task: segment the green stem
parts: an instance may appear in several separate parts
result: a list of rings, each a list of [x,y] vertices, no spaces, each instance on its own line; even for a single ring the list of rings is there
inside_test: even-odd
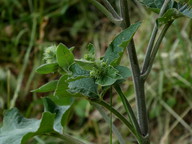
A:
[[[154,47],[152,53],[151,51],[151,55],[150,58],[151,56],[149,63],[149,65],[147,69],[144,74],[142,74],[143,79],[146,80],[150,72],[155,59],[157,53],[161,43],[167,31],[171,25],[173,21],[170,22],[164,26],[164,27],[161,33],[160,34],[160,35]]]
[[[90,102],[95,103],[96,103],[103,106],[104,107],[108,110],[110,111],[124,123],[129,129],[131,133],[135,135],[135,138],[136,136],[138,140],[142,139],[143,138],[139,137],[135,131],[134,127],[130,124],[130,122],[126,120],[127,119],[116,110],[107,103],[105,101],[101,100],[95,100]]]
[[[95,8],[96,6],[101,12],[107,16],[110,20],[111,21],[117,25],[121,25],[120,24],[122,20],[121,18],[119,19],[120,18],[115,18],[111,12],[109,11],[101,4],[96,0],[87,0],[90,1],[94,6],[95,4]]]
[[[141,131],[139,127],[139,125],[136,118],[134,113],[131,107],[131,106],[123,93],[119,85],[115,85],[114,87],[117,92],[118,93],[120,97],[122,102],[123,102],[124,107],[127,113],[130,120],[138,134],[141,135]]]
[[[144,74],[147,69],[149,65],[151,57],[150,57],[155,41],[158,31],[158,26],[156,22],[155,23],[155,24],[150,38],[147,49],[146,54],[145,56],[143,65],[141,73]],[[159,14],[159,18],[162,17],[165,12],[168,5],[170,1],[171,0],[165,0],[163,4]]]
[[[91,103],[99,112],[104,119],[110,126],[111,124],[110,125],[111,122],[111,121],[109,117],[107,115],[104,110],[100,105],[95,103]],[[115,135],[116,135],[118,139],[120,144],[125,144],[125,142],[122,136],[114,124],[112,122],[112,130]]]
[[[129,8],[128,1],[126,0],[122,0],[118,1],[120,2],[120,12],[122,19],[123,17],[123,23],[122,21],[121,27],[124,29],[130,26],[130,22],[129,13],[128,6]]]
[[[112,144],[112,123],[113,125],[112,118],[112,112],[110,110],[110,144]],[[110,105],[112,109],[112,87],[110,87]]]
[[[151,37],[149,41],[149,42],[146,53],[144,60],[144,62],[141,73],[144,73],[146,70],[150,60],[150,55],[155,41],[158,30],[158,27],[156,23],[155,24],[155,25],[152,32]]]
[[[113,7],[108,0],[102,0],[107,9],[109,10],[114,17],[118,19],[122,19],[117,13],[114,9]]]
[[[145,99],[144,82],[140,76],[140,70],[138,62],[138,60],[135,48],[134,42],[132,39],[127,49],[129,55],[129,59],[131,64],[132,73],[132,77],[134,82],[134,85],[136,96],[137,112],[140,129],[143,136],[149,135],[148,134],[148,121],[146,109]],[[122,27],[123,29],[130,26],[130,22],[128,5],[128,1],[126,0],[122,0],[120,1],[121,13],[124,20],[124,24]]]

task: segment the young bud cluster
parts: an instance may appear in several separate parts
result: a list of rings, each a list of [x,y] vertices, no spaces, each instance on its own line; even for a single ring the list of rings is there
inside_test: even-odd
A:
[[[55,63],[56,61],[56,47],[57,49],[56,45],[52,45],[54,46],[51,46],[45,49],[44,54],[44,58],[43,58],[47,64],[51,63]]]

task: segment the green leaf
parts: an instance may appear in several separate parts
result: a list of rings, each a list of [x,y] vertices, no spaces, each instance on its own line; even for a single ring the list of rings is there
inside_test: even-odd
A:
[[[130,41],[133,37],[135,33],[139,27],[141,23],[139,22],[137,23],[132,25],[128,28],[121,32],[112,42],[109,46],[105,54],[104,59],[107,63],[112,65],[115,66],[119,64],[122,56],[125,49],[128,45]]]
[[[158,13],[159,13],[160,10],[164,2],[164,0],[139,0],[142,4],[149,8],[150,8],[154,11]],[[168,8],[172,8],[172,7],[174,3],[173,1],[170,1],[168,5]]]
[[[123,80],[131,76],[131,71],[126,67],[122,66],[118,66],[114,68],[115,67],[109,66],[106,69],[106,73],[101,75],[100,77],[96,79],[96,83],[102,86],[108,86],[113,85],[116,81],[121,80]]]
[[[187,2],[181,1],[170,1],[168,5],[167,10],[163,16],[157,20],[159,25],[160,26],[171,21],[180,17],[187,16],[185,17],[192,18],[192,8],[191,4],[192,4],[191,0],[189,1],[185,1]],[[140,0],[141,3],[148,7],[153,11],[157,13],[159,13],[162,6],[164,2],[164,0]]]
[[[55,136],[60,137],[67,143],[74,144],[83,144],[83,143],[76,139],[68,135],[64,134],[61,135],[62,129],[62,120],[65,113],[68,110],[69,106],[64,106],[60,107],[55,105],[52,101],[48,99],[44,99],[45,108],[45,112],[43,114],[41,119],[40,120],[34,119],[28,119],[23,117],[16,108],[15,108],[5,111],[4,116],[3,122],[3,126],[0,129],[0,144],[25,144],[31,138],[37,135],[43,135],[47,134]]]
[[[187,17],[192,19],[192,9],[188,7],[184,8],[183,10],[179,10],[174,8],[167,10],[167,11],[161,18],[157,19],[158,25],[160,26],[176,19],[182,17],[186,16]]]
[[[93,44],[89,43],[87,47],[89,54],[93,55],[94,57],[95,55],[95,48]]]
[[[53,101],[48,98],[43,98],[44,107],[44,111],[47,112],[55,113],[54,128],[54,130],[60,133],[62,133],[63,129],[62,125],[61,121],[62,123],[62,119],[64,115],[70,107],[70,105],[66,106],[57,106]]]
[[[95,65],[96,64],[92,61],[90,61],[82,59],[77,59],[74,61],[84,69],[87,70],[91,70]]]
[[[85,99],[81,99],[79,100],[74,104],[74,108],[75,112],[80,118],[84,118],[88,116],[86,115],[87,113],[86,114],[87,108],[87,106],[89,103],[90,102]]]
[[[68,83],[65,81],[69,78],[67,77],[69,76],[65,75],[61,77],[58,82],[56,89],[54,93],[54,98],[55,96],[54,100],[54,102],[55,100],[58,105],[70,105],[73,101],[73,97],[77,96],[78,95],[73,95],[67,91],[68,87]]]
[[[92,78],[84,78],[70,82],[69,83],[69,89],[68,91],[74,94],[81,94],[87,97],[92,99],[97,98],[98,98],[97,87],[97,86]]]
[[[121,79],[125,79],[132,76],[131,70],[127,67],[123,66],[118,66],[114,68],[118,70],[118,74],[123,78]]]
[[[160,26],[167,23],[172,21],[182,16],[182,14],[177,11],[177,10],[172,8],[172,9],[167,10],[165,14],[160,18],[157,19],[158,26]]]
[[[102,86],[109,86],[115,83],[117,80],[123,78],[119,75],[119,71],[114,68],[115,67],[109,66],[106,68],[105,74],[103,74],[98,78],[96,79],[96,83]]]
[[[89,76],[89,71],[82,69],[78,64],[75,64],[71,65],[72,66],[68,69],[72,72],[72,76],[74,77],[85,76]],[[92,66],[92,68],[93,68],[93,67]]]
[[[28,139],[36,135],[39,135],[51,132],[53,131],[54,116],[55,115],[48,112],[45,113],[44,112],[41,120],[31,119],[27,119],[22,116],[15,107],[12,109],[5,112],[3,121],[3,125],[0,130],[0,144],[21,144],[25,143]],[[47,120],[48,118],[49,120],[49,121]]]
[[[73,64],[74,60],[74,56],[71,52],[65,45],[60,43],[57,47],[57,51],[56,54],[58,65],[65,70],[68,71],[68,68]]]
[[[54,81],[51,81],[47,83],[46,84],[41,86],[40,88],[30,91],[33,92],[50,92],[55,90],[58,82],[57,80],[52,80]]]
[[[70,47],[69,49],[71,53],[74,51],[75,47],[73,46],[74,47]]]
[[[41,74],[47,74],[51,73],[56,72],[58,68],[58,64],[56,63],[50,63],[48,64],[44,64],[40,66],[36,69],[36,73],[37,72]]]

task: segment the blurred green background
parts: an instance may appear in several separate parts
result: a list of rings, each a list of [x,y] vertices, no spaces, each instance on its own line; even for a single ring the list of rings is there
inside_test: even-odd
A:
[[[92,5],[85,0],[0,0],[0,125],[2,125],[3,111],[13,105],[17,107],[22,113],[26,117],[40,118],[43,110],[42,103],[40,98],[49,94],[36,94],[29,92],[50,80],[57,77],[53,75],[40,75],[35,72],[35,68],[42,63],[43,52],[48,46],[62,42],[69,47],[75,46],[74,54],[79,58],[83,54],[89,41],[95,45],[98,57],[103,55],[108,45],[115,36],[120,32],[120,28],[115,26],[101,13]],[[192,21],[184,18],[180,18],[174,22],[163,41],[151,73],[147,81],[146,88],[147,107],[149,115],[151,138],[153,144],[192,144],[192,46]],[[99,144],[107,144],[109,141],[109,134],[110,130],[108,126],[97,111],[92,108],[86,100],[78,99],[75,103],[70,115],[71,119],[65,129],[68,133],[91,142]],[[135,40],[139,61],[143,61],[145,50],[153,27],[155,14],[150,12],[139,4],[131,3],[130,7],[132,24],[137,21],[142,21],[142,25],[135,36]],[[31,144],[51,144],[62,143],[61,141],[52,137],[43,137],[36,137],[28,142]],[[130,80],[124,83],[123,88],[127,97],[130,101],[132,106],[135,107],[133,84]],[[115,124],[126,139],[128,144],[132,144],[133,139],[126,127],[117,120],[113,118]],[[119,99],[114,92],[113,105],[120,112],[124,113],[123,106]],[[129,65],[127,54],[125,54],[122,61],[122,65]],[[118,143],[115,135],[112,142]],[[115,6],[118,1],[110,0]]]

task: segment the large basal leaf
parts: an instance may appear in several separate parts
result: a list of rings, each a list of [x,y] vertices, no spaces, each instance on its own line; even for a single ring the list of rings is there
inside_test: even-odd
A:
[[[44,98],[43,100],[44,106],[44,111],[47,112],[55,113],[54,126],[53,126],[55,131],[60,132],[58,133],[62,133],[63,129],[62,124],[62,120],[65,115],[64,115],[70,107],[70,105],[64,106],[60,106],[56,105],[53,101],[48,98]],[[65,118],[66,120],[66,117]]]
[[[55,90],[58,82],[57,80],[52,80],[54,81],[51,81],[43,85],[37,89],[30,91],[33,92],[50,92]]]
[[[68,68],[73,64],[74,60],[74,56],[68,48],[63,44],[59,44],[57,47],[56,55],[57,59],[58,65],[65,70],[68,71]]]
[[[36,69],[36,73],[37,72],[41,74],[47,74],[51,73],[56,72],[58,68],[58,64],[56,63],[50,63],[48,64],[44,64],[40,66]]]
[[[3,125],[1,129],[0,130],[0,144],[17,144],[24,143],[30,138],[36,135],[39,135],[51,132],[53,131],[54,116],[55,115],[48,112],[44,113],[41,120],[31,119],[27,119],[22,116],[15,107],[14,109],[9,110],[4,113]],[[49,121],[46,120],[49,119]]]
[[[28,119],[23,117],[16,108],[11,109],[6,111],[4,114],[3,125],[0,129],[0,144],[24,144],[31,138],[37,135],[43,135],[47,134],[50,135],[52,134],[57,135],[61,135],[62,129],[62,120],[65,113],[68,110],[69,106],[56,106],[52,101],[48,99],[44,99],[45,108],[45,112],[43,114],[41,119],[40,120],[34,119]],[[67,143],[75,144],[78,143],[78,144],[83,143],[78,140],[77,140],[70,136],[66,136],[64,133],[63,138]]]
[[[98,98],[97,87],[97,86],[92,78],[81,78],[83,79],[79,79],[74,81],[69,82],[69,86],[67,87],[69,87],[68,91],[74,94],[81,94],[89,98],[94,99],[94,98]]]
[[[115,38],[109,46],[105,54],[104,59],[107,63],[112,65],[115,66],[119,64],[122,56],[125,49],[128,45],[128,44],[133,37],[135,33],[139,27],[141,23],[139,22],[137,23],[132,25],[128,28],[123,31],[116,37]]]

